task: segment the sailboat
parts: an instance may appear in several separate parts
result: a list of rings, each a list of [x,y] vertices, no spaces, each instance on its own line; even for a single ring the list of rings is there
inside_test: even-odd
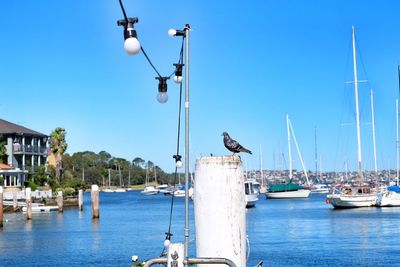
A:
[[[262,148],[260,143],[260,175],[261,185],[258,185],[258,188],[256,188],[259,194],[265,194],[267,191],[267,185],[266,185],[264,176],[263,167],[262,162],[263,164]]]
[[[283,183],[275,184],[271,185],[265,194],[267,198],[275,199],[290,198],[305,198],[309,197],[310,193],[310,188],[309,190],[310,185],[306,169],[305,169],[304,165],[299,149],[291,124],[288,113],[286,115],[286,120],[288,136],[288,143],[289,165],[289,179],[288,183]],[[293,178],[292,169],[291,145],[290,138],[292,132],[294,139],[299,157],[302,165],[303,169],[307,182],[308,188],[305,188],[299,185],[292,182]]]
[[[155,186],[149,185],[149,169],[147,165],[146,172],[146,177],[145,186],[143,190],[142,189],[141,194],[146,195],[154,195],[159,193],[159,190],[154,187]]]
[[[327,195],[326,199],[326,203],[331,205],[335,208],[346,208],[369,207],[375,205],[376,199],[376,193],[369,187],[363,185],[363,181],[361,149],[360,126],[359,112],[358,97],[358,91],[357,68],[356,61],[355,38],[355,30],[353,25],[352,30],[352,38],[353,60],[354,83],[355,101],[356,117],[357,135],[357,139],[358,172],[359,184],[355,186],[335,187],[331,193]]]
[[[387,187],[386,191],[383,192],[379,194],[377,198],[376,205],[382,207],[396,207],[400,206],[400,197],[399,176],[399,147],[398,114],[398,98],[396,98],[396,153],[397,157],[396,158],[397,173],[396,178],[396,184],[391,186]],[[399,79],[400,77],[400,66],[399,68]]]

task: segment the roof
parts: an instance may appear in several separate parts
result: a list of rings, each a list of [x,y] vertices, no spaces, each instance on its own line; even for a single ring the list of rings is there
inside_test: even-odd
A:
[[[12,167],[6,164],[2,163],[0,163],[0,169],[4,170],[8,170],[12,169]]]
[[[41,133],[27,128],[13,123],[7,121],[2,119],[0,119],[0,134],[4,134],[2,135],[9,134],[18,134],[35,136],[48,137],[47,135]]]

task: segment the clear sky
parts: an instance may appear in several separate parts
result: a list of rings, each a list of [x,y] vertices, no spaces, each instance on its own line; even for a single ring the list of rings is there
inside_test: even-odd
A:
[[[307,169],[314,169],[315,139],[313,130],[317,127],[318,156],[321,160],[322,170],[344,170],[345,160],[351,169],[356,169],[356,147],[353,86],[344,82],[352,80],[351,43],[351,26],[355,25],[359,56],[359,78],[369,80],[360,86],[360,96],[364,169],[373,169],[369,90],[373,87],[375,96],[375,120],[377,135],[378,169],[395,168],[395,99],[398,94],[397,65],[400,61],[400,22],[399,18],[400,2],[396,0],[378,1],[311,1],[266,0],[254,1],[158,1],[152,0],[142,1],[124,0],[128,17],[140,17],[135,27],[142,45],[162,75],[170,75],[179,55],[180,39],[167,36],[168,28],[183,28],[186,23],[191,24],[190,89],[191,170],[195,159],[201,155],[224,155],[231,154],[223,146],[221,133],[225,131],[254,152],[252,156],[242,155],[246,169],[258,169],[260,144],[263,151],[263,168],[285,168],[282,153],[287,157],[285,113],[289,113]],[[1,1],[0,6],[0,117],[7,120],[47,134],[57,127],[63,127],[67,130],[68,153],[88,150],[96,152],[104,150],[115,156],[130,160],[138,156],[152,161],[166,171],[171,171],[175,168],[172,156],[175,152],[178,102],[178,86],[169,81],[169,101],[162,105],[156,101],[157,85],[156,76],[143,55],[129,56],[123,51],[123,31],[115,22],[123,16],[117,0],[23,0],[19,1]],[[300,168],[298,157],[293,155],[293,167]]]

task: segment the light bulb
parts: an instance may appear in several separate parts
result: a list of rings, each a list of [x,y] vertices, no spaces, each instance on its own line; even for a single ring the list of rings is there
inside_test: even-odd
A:
[[[176,162],[176,166],[177,168],[181,168],[183,165],[182,160],[181,162],[180,160]]]
[[[176,30],[175,29],[171,29],[168,31],[168,34],[170,37],[174,37],[176,34]]]
[[[170,240],[166,239],[165,239],[164,243],[164,247],[167,248],[168,248],[171,243]]]
[[[167,92],[159,92],[157,95],[157,101],[160,103],[166,103],[168,100],[168,96]]]
[[[124,44],[124,48],[127,54],[131,55],[135,55],[138,54],[141,48],[140,44],[137,38],[133,37],[131,37],[126,39]]]
[[[181,76],[174,76],[174,79],[175,83],[179,83],[178,84],[182,83],[182,81],[183,77]]]

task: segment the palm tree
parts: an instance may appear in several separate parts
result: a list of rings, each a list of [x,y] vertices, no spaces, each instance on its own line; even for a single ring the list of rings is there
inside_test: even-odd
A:
[[[51,133],[50,138],[50,144],[51,152],[53,153],[55,161],[56,173],[56,178],[59,179],[61,178],[62,166],[62,157],[66,150],[68,146],[68,145],[65,140],[65,137],[66,133],[64,128],[58,127]]]

